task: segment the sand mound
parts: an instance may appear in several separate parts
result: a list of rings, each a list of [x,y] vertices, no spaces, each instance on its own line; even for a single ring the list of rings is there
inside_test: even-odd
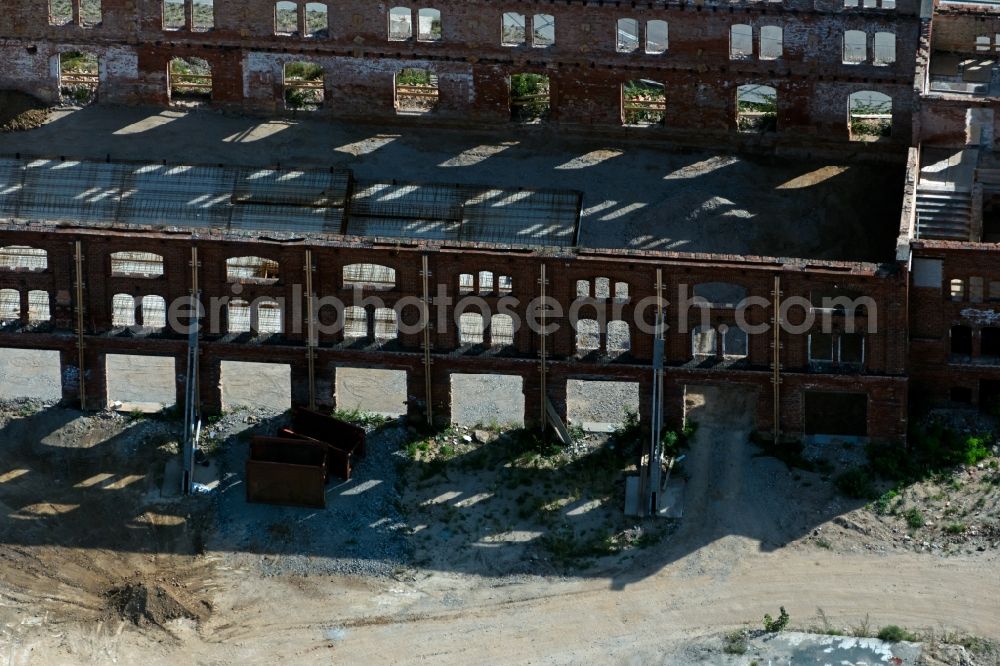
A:
[[[48,105],[38,99],[21,91],[0,90],[0,132],[22,131],[41,126],[47,120],[49,113]]]
[[[161,585],[149,586],[140,582],[129,582],[121,586],[113,588],[105,594],[108,610],[117,616],[138,626],[163,625],[170,620],[183,618],[192,619],[200,619],[197,614],[180,602]]]

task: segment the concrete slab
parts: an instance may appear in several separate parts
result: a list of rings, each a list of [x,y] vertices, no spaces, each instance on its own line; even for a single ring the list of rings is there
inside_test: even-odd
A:
[[[922,652],[922,646],[918,643],[901,642],[892,643],[872,638],[860,638],[809,634],[797,632],[783,632],[775,634],[768,634],[751,640],[745,658],[747,664],[756,661],[774,666],[787,666],[809,664],[863,666],[917,664]]]

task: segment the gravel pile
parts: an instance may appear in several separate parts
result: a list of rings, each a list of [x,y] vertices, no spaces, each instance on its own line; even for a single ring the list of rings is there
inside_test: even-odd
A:
[[[38,127],[44,124],[48,118],[49,110],[43,102],[32,96],[18,91],[0,90],[0,132],[24,131]]]
[[[406,533],[407,526],[399,509],[399,497],[396,487],[400,448],[408,438],[404,427],[389,426],[368,434],[366,456],[355,469],[351,481],[332,480],[327,487],[327,508],[316,509],[246,503],[243,467],[247,453],[246,441],[227,445],[222,455],[223,465],[217,533],[209,544],[209,549],[231,553],[234,566],[256,568],[261,576],[307,576],[322,575],[388,577],[409,563],[413,552]]]

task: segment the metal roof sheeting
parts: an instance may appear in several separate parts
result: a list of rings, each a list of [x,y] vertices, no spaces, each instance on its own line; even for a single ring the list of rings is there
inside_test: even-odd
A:
[[[581,193],[573,191],[510,189],[482,186],[410,183],[391,181],[356,181],[349,170],[313,170],[130,163],[51,159],[0,159],[0,216],[23,220],[64,223],[93,227],[138,225],[196,230],[216,229],[265,235],[342,234],[411,240],[480,242],[512,245],[573,247],[578,230]]]

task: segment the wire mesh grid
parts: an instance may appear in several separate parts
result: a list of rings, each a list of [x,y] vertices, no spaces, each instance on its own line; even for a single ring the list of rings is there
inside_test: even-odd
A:
[[[20,294],[17,290],[11,289],[0,289],[0,321],[15,321],[20,319]]]
[[[274,284],[279,280],[280,263],[274,260],[255,256],[244,256],[226,259],[227,281],[245,284]]]
[[[124,251],[126,252],[116,252],[111,254],[111,272],[113,276],[128,276],[156,277],[164,275],[164,264],[163,257],[157,254],[144,252]]]
[[[126,169],[121,165],[79,161],[33,160],[25,165],[23,185],[16,215],[21,218],[55,220],[69,220],[83,222],[102,222],[114,219],[119,204],[122,179]]]
[[[233,179],[232,170],[216,167],[147,165],[133,169],[129,175],[122,196],[122,203],[116,221],[129,224],[166,225],[201,227],[224,227],[228,225],[231,211],[230,199]]]
[[[166,303],[164,297],[152,295],[148,295],[143,297],[141,302],[142,324],[144,328],[162,328],[166,326]]]
[[[514,330],[513,319],[510,315],[500,314],[496,314],[491,317],[490,332],[490,342],[492,347],[501,347],[512,346],[514,343]]]
[[[364,264],[351,264],[344,267],[343,272],[343,283],[345,287],[358,287],[376,289],[392,289],[396,283],[396,273],[394,268],[378,264],[362,263]]]
[[[362,339],[367,337],[368,328],[367,323],[367,316],[364,308],[357,306],[349,306],[344,309],[344,338],[351,340]]]
[[[133,296],[126,294],[116,294],[112,300],[112,327],[130,327],[136,325],[136,304]]]
[[[35,323],[46,322],[51,320],[50,301],[48,292],[40,290],[31,290],[28,295],[28,322]]]
[[[12,246],[0,247],[0,269],[5,270],[34,271],[43,271],[48,268],[47,250],[22,246],[10,245]]]
[[[484,321],[482,313],[465,312],[460,315],[459,327],[460,335],[460,344],[482,344],[484,341]]]
[[[375,311],[374,324],[374,336],[377,341],[383,341],[394,340],[398,338],[398,325],[396,312],[391,308],[377,308]]]
[[[232,197],[233,203],[250,204],[265,204],[323,208],[330,207],[343,207],[345,203],[351,176],[350,172],[345,170],[317,171],[258,169],[240,169],[237,178]]]

